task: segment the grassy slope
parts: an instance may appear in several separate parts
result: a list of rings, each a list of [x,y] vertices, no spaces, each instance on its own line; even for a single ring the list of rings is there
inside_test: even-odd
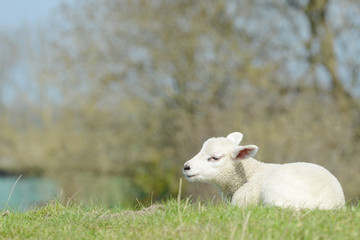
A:
[[[164,208],[155,210],[151,209],[135,212],[118,209],[108,209],[97,206],[86,206],[76,205],[68,207],[55,203],[39,209],[22,213],[11,213],[7,216],[0,217],[0,239],[6,239],[342,239],[360,239],[360,207],[348,207],[342,210],[332,211],[304,211],[298,212],[287,210],[257,206],[250,207],[243,209],[224,204],[219,205],[194,203],[188,204],[183,200],[179,207],[177,201],[173,200],[164,203]]]

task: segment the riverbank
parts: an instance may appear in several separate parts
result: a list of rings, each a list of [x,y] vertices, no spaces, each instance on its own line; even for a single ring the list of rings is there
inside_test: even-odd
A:
[[[191,202],[185,199],[179,203],[175,200],[170,200],[164,203],[135,209],[125,209],[120,207],[108,208],[98,205],[88,205],[76,204],[67,206],[58,202],[53,202],[43,207],[21,213],[9,212],[4,212],[0,220],[0,238],[5,239],[289,239],[360,239],[360,206],[348,206],[344,209],[332,211],[308,210],[298,211],[258,206],[252,206],[243,209],[226,204],[201,203],[197,201]]]

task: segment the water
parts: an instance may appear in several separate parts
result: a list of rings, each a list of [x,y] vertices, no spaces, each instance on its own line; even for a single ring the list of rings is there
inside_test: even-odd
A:
[[[21,177],[15,186],[9,202],[8,201],[9,196],[18,176],[0,176],[0,214],[5,207],[19,211],[24,211],[32,208],[37,205],[42,205],[51,200],[61,197],[59,193],[68,192],[65,196],[72,197],[72,201],[79,201],[83,203],[98,203],[105,204],[110,207],[115,206],[127,206],[134,202],[138,193],[132,183],[125,179],[118,176],[99,175],[92,173],[78,173],[67,176],[58,177],[59,181],[58,184],[52,180],[44,177]]]
[[[58,193],[58,187],[55,182],[49,179],[37,177],[24,177],[20,178],[16,184],[13,192],[9,201],[8,200],[9,196],[14,185],[18,177],[14,176],[7,176],[3,177],[0,177],[0,210],[3,210],[6,206],[11,209],[22,211],[27,210],[33,207],[33,206],[45,203],[48,201],[56,198]]]

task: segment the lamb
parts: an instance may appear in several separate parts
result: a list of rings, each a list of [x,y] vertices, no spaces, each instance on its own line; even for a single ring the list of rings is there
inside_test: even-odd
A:
[[[284,208],[303,209],[337,209],[342,208],[345,204],[345,198],[340,184],[336,178],[326,169],[316,164],[301,162],[282,164],[263,163],[252,158],[258,152],[258,147],[254,145],[239,146],[243,136],[240,132],[234,132],[225,137],[211,138],[206,141],[198,154],[184,164],[183,172],[187,180],[191,182],[205,182],[214,184],[222,193],[225,197],[230,198],[233,205],[244,206],[251,204],[262,204],[266,206],[275,206]]]

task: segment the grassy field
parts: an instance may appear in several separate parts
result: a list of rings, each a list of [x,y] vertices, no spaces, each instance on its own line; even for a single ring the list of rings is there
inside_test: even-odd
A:
[[[296,211],[258,206],[252,206],[243,209],[226,204],[216,204],[184,201],[170,200],[166,202],[146,208],[142,207],[137,210],[129,210],[118,208],[109,209],[98,205],[88,206],[77,204],[67,207],[57,202],[51,203],[44,207],[37,209],[20,213],[11,212],[3,212],[0,223],[0,239],[7,239],[288,239],[360,239],[360,207],[347,207],[341,210],[331,211]]]

